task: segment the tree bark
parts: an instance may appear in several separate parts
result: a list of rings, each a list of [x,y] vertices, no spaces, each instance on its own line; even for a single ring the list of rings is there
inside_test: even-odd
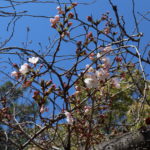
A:
[[[106,142],[103,142],[95,147],[95,148],[90,149],[93,150],[150,150],[150,126],[146,127],[143,127],[137,131],[126,133],[120,136],[118,136]]]

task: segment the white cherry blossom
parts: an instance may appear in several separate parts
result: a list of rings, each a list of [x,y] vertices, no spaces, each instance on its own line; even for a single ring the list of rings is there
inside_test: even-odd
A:
[[[31,57],[33,58],[29,58],[28,61],[29,62],[33,64],[35,64],[39,61],[39,57]]]
[[[102,81],[105,81],[109,76],[109,72],[107,70],[101,69],[102,70],[97,70],[96,73],[97,78]]]
[[[87,113],[91,110],[91,106],[84,106],[84,112]]]
[[[112,47],[110,46],[108,46],[104,48],[103,51],[103,52],[108,53],[112,51]]]
[[[98,82],[97,78],[93,75],[94,76],[89,77],[84,80],[85,83],[88,88],[97,88],[98,86]]]
[[[96,56],[97,58],[98,60],[101,56],[100,52],[99,54],[98,52]]]
[[[18,76],[18,72],[14,71],[12,73],[11,71],[11,76],[16,77]]]
[[[92,66],[91,68],[89,64],[87,64],[86,67],[87,70],[88,68],[87,72],[94,72],[94,70]]]
[[[22,74],[25,74],[29,72],[29,66],[26,62],[25,64],[23,64],[19,70]]]
[[[71,124],[72,125],[74,120],[73,117],[72,117],[70,112],[66,111],[64,113],[66,117],[66,122],[67,120],[68,124]]]

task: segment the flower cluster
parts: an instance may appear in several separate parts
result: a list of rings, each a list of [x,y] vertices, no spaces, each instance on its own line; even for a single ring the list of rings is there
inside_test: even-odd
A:
[[[53,28],[56,28],[56,24],[60,21],[60,17],[61,16],[57,15],[55,17],[50,19],[51,25]]]
[[[23,63],[25,64],[21,65],[20,69],[17,64],[14,65],[15,69],[16,67],[18,71],[13,71],[11,74],[11,76],[15,77],[16,79],[20,79],[18,78],[22,75],[26,75],[28,72],[29,74],[29,72],[31,68],[29,64],[27,63]],[[38,63],[39,59],[39,57],[31,57],[33,58],[29,58],[28,61],[29,62],[35,65]]]
[[[65,14],[65,12],[60,8],[62,7],[58,6],[55,8],[58,10],[58,14]]]
[[[77,3],[72,3],[71,6],[65,8],[65,10],[64,10],[59,6],[56,7],[56,8],[58,11],[58,16],[57,14],[54,18],[50,18],[51,27],[52,27],[58,31],[62,38],[64,38],[66,36],[70,37],[70,32],[68,31],[71,26],[72,26],[73,22],[72,22],[69,20],[74,18],[74,14],[71,12],[69,11],[76,6],[77,6]],[[59,17],[64,18],[65,21],[63,22],[65,23],[61,23],[60,19],[61,18]]]
[[[84,82],[86,84],[87,88],[91,89],[92,88],[99,88],[97,87],[101,84],[99,83],[103,83],[107,82],[108,79],[111,78],[109,71],[109,70],[111,66],[110,60],[109,57],[104,56],[102,57],[100,53],[97,53],[96,58],[101,60],[102,64],[100,65],[100,69],[95,69],[91,66],[90,65],[86,65],[86,70]],[[111,81],[113,86],[114,85],[116,88],[120,88],[120,84],[118,78],[114,78],[114,76]],[[93,53],[91,53],[89,57],[90,60],[95,60],[95,54]],[[113,49],[111,47],[107,47],[105,48],[104,49],[105,52],[109,52]]]

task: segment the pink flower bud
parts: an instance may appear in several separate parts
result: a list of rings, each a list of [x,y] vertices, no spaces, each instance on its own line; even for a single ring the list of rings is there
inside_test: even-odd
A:
[[[60,16],[58,15],[57,15],[54,17],[56,22],[58,22],[60,20]]]
[[[94,57],[89,56],[90,61],[91,60],[94,60]]]
[[[55,19],[51,18],[50,17],[50,21],[53,25],[55,23]]]
[[[93,36],[92,32],[89,32],[86,36],[87,39],[90,38],[94,37]]]
[[[15,63],[13,63],[13,67],[18,69],[19,68],[17,64]]]
[[[17,77],[18,76],[18,72],[14,71],[11,73],[11,76]]]
[[[78,5],[78,3],[74,3],[76,2],[72,3],[73,8],[74,7]]]
[[[68,32],[65,32],[65,34],[69,39],[70,35],[70,32],[66,31]]]
[[[110,29],[109,28],[105,28],[104,30],[104,34],[109,34],[110,33]]]
[[[45,109],[44,110],[44,105],[42,105],[40,109],[40,113],[44,113]]]
[[[122,60],[122,58],[117,56],[116,55],[115,59],[117,62],[121,62]]]
[[[25,88],[31,86],[32,82],[33,81],[25,81],[23,84],[23,88]]]
[[[93,53],[90,54],[91,58],[92,57],[96,55]]]
[[[38,91],[34,91],[34,95],[35,97],[39,95],[41,93]]]
[[[68,22],[68,25],[69,27],[72,26],[73,23],[72,22]]]
[[[91,16],[87,16],[87,20],[90,22],[94,21],[93,20]]]
[[[61,9],[58,13],[58,14],[62,14],[62,15],[66,13],[62,10]]]
[[[71,11],[68,15],[68,16],[71,20],[74,16],[74,15]]]

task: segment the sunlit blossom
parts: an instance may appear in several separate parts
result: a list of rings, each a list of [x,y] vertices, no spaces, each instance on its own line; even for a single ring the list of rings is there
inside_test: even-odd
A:
[[[108,69],[110,68],[110,59],[107,57],[103,57],[102,60],[104,64],[103,63],[103,68]]]
[[[98,82],[97,78],[93,75],[94,76],[89,77],[84,80],[85,83],[88,88],[97,88],[98,86]]]
[[[52,26],[54,26],[59,22],[60,18],[59,14],[58,16],[57,14],[55,17],[50,19],[50,23],[51,21]]]
[[[109,72],[107,70],[101,69],[102,70],[97,70],[96,73],[97,78],[102,81],[105,81],[109,76]]]
[[[33,64],[35,64],[39,61],[39,57],[31,57],[33,58],[29,58],[28,61],[29,62]]]
[[[19,68],[20,73],[25,74],[29,72],[29,65],[26,63],[22,65],[20,69]]]
[[[91,68],[89,64],[87,64],[86,67],[87,70],[88,68],[87,72],[94,72],[94,68],[92,66]]]
[[[102,60],[105,64],[110,64],[110,59],[107,57],[103,57]]]
[[[55,8],[59,11],[61,11],[61,7],[59,6],[58,6]]]
[[[11,76],[16,77],[18,76],[18,72],[14,71],[12,73],[11,71]]]
[[[65,117],[66,115],[66,121],[69,123],[67,124],[71,124],[72,125],[74,120],[70,112],[66,111],[64,111]]]
[[[103,52],[108,53],[112,51],[112,47],[110,46],[108,46],[104,48],[103,51]]]
[[[101,57],[101,54],[100,53],[96,53],[98,54],[96,55],[97,59]]]
[[[87,113],[91,110],[91,106],[84,106],[84,112]]]
[[[61,16],[57,15],[54,17],[56,21],[57,23],[60,19],[60,17]]]
[[[40,109],[40,113],[44,113],[45,109],[43,104]]]

